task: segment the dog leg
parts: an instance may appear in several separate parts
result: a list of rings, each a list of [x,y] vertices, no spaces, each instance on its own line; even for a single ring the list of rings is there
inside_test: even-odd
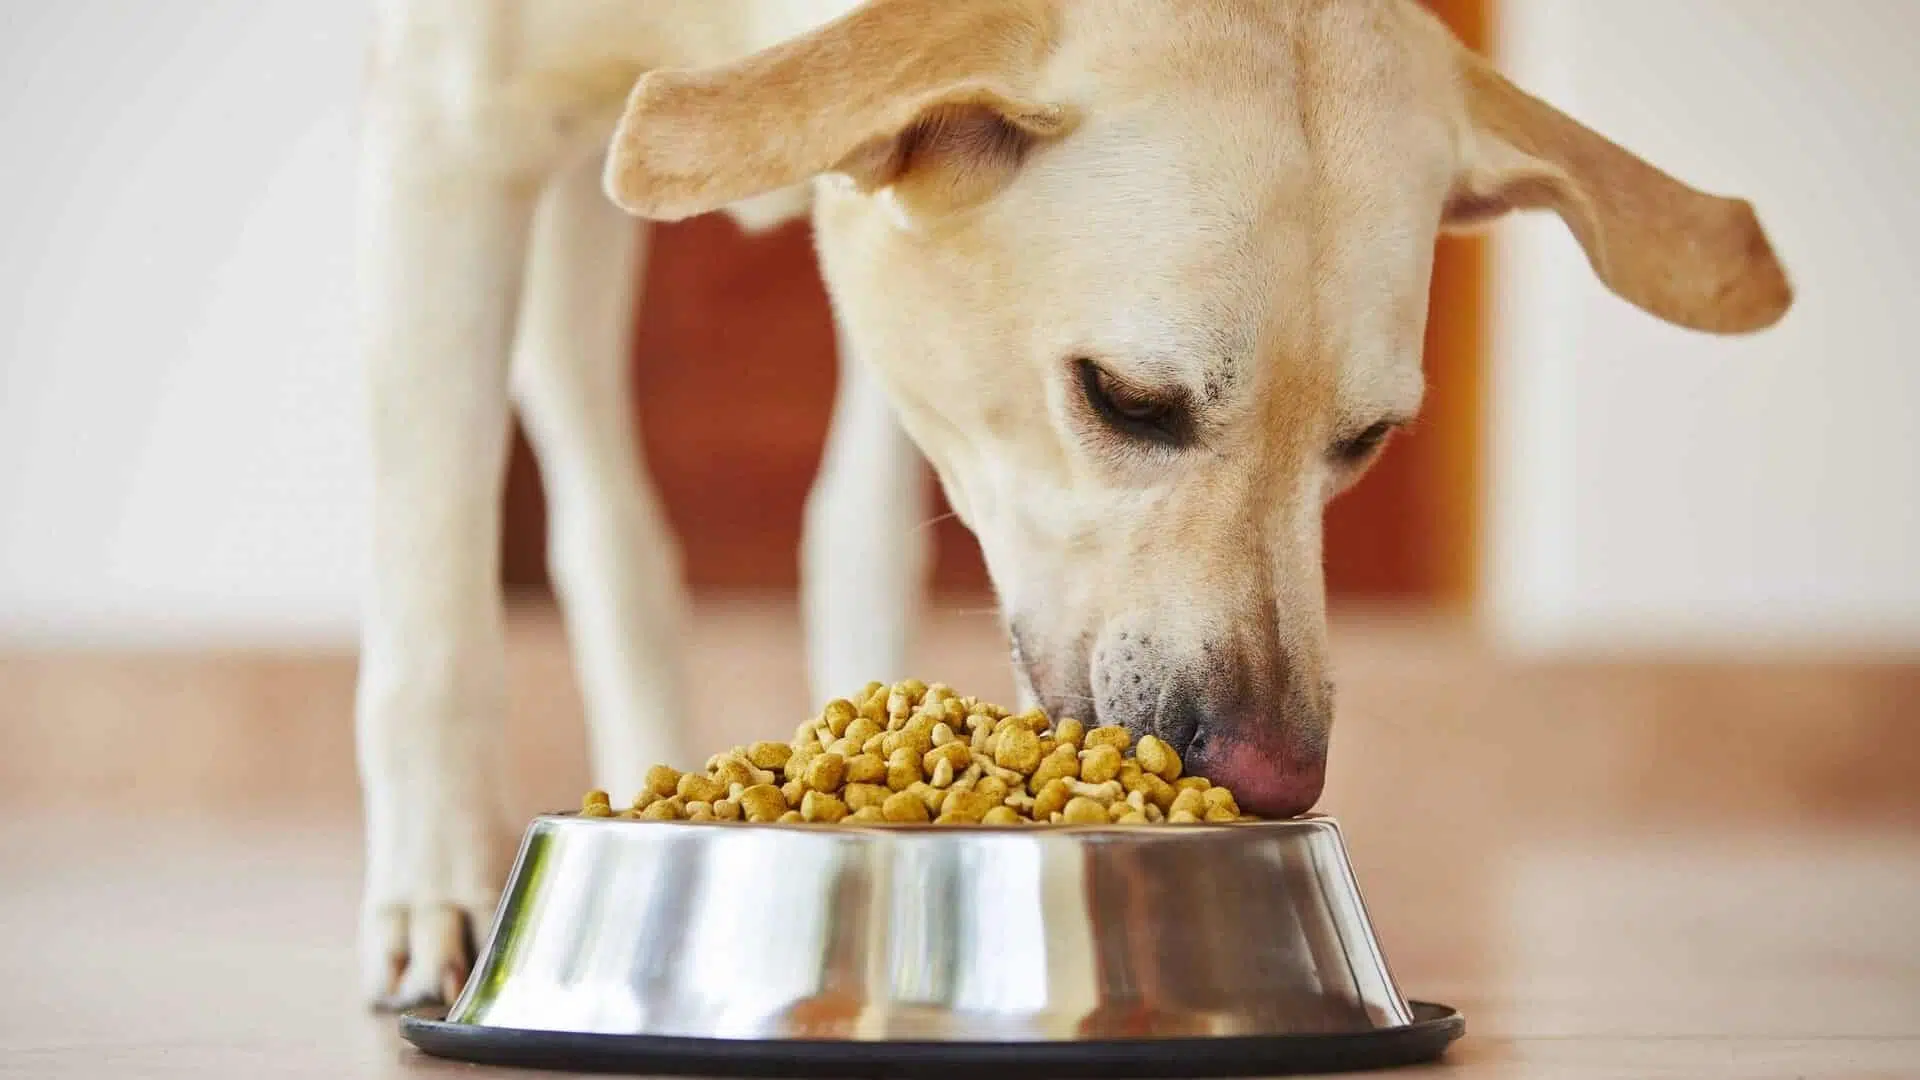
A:
[[[562,173],[549,189],[537,215],[514,379],[515,396],[540,461],[549,507],[549,567],[564,613],[585,703],[597,785],[622,798],[639,792],[645,770],[658,761],[686,767],[681,731],[683,599],[678,550],[642,460],[630,387],[630,343],[635,287],[645,255],[646,232],[603,195],[598,158]]]
[[[881,387],[839,334],[839,384],[822,463],[805,505],[801,561],[802,601],[813,705],[850,693],[869,680],[905,679],[911,623],[926,585],[932,535],[926,524],[930,485],[920,455],[898,423]]]
[[[373,468],[371,588],[363,615],[356,725],[368,844],[361,933],[364,992],[376,1004],[399,1006],[451,997],[468,975],[474,942],[492,916],[510,840],[497,809],[503,692],[503,620],[498,579],[500,507],[508,434],[508,367],[536,186],[458,163],[429,161],[408,152],[412,131],[391,129],[377,119],[369,125],[361,175],[360,284]]]

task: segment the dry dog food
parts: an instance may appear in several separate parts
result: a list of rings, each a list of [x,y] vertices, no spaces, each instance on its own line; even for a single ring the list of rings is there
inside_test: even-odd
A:
[[[1040,709],[1015,714],[937,684],[908,680],[893,684],[870,683],[852,698],[835,700],[797,729],[791,742],[759,742],[714,755],[700,773],[655,766],[629,808],[615,811],[606,791],[587,792],[581,810],[583,816],[665,820],[835,824],[1060,825],[1224,823],[1257,820],[1241,813],[1231,791],[1197,776],[1184,776],[1182,760],[1169,744],[1151,735],[1135,741],[1118,726],[1087,728],[1077,719],[1052,720]]]

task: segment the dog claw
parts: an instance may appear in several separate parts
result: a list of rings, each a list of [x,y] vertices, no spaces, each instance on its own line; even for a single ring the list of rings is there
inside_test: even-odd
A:
[[[477,913],[463,907],[437,905],[415,908],[389,908],[370,916],[367,999],[376,1011],[395,1012],[421,1007],[450,1005],[457,998],[471,972],[475,956]]]

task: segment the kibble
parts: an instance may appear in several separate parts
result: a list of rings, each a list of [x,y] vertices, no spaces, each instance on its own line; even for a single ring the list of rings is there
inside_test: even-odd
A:
[[[946,794],[945,790],[935,788],[927,782],[916,782],[905,791],[919,800],[930,818],[938,813]]]
[[[901,791],[924,778],[920,765],[920,757],[910,747],[902,747],[895,750],[888,759],[886,774],[886,784],[893,791]]]
[[[847,698],[835,699],[797,727],[788,742],[762,741],[714,754],[701,769],[683,773],[666,765],[654,765],[628,808],[616,809],[606,791],[587,791],[580,816],[662,821],[1008,827],[1029,825],[1114,826],[1243,822],[1257,820],[1242,812],[1231,791],[1198,776],[1185,775],[1179,755],[1168,742],[1148,734],[1135,743],[1127,729],[1113,725],[1091,727],[1071,716],[1054,721],[1039,708],[1013,713],[941,685],[907,680],[890,684],[873,682]]]
[[[1024,728],[1011,728],[999,734],[994,753],[994,761],[998,766],[1031,774],[1042,761],[1038,734]]]
[[[1058,747],[1035,768],[1029,781],[1030,788],[1036,792],[1054,780],[1078,776],[1081,762],[1071,745]]]
[[[729,790],[736,784],[744,786],[754,783],[756,769],[743,756],[734,756],[730,755],[719,762],[711,771],[711,775]]]
[[[1202,815],[1207,821],[1224,823],[1239,820],[1240,810],[1232,794],[1227,788],[1211,787],[1201,793],[1205,809]]]
[[[773,822],[790,807],[779,789],[769,784],[763,784],[745,789],[740,797],[740,802],[747,819],[754,822]]]
[[[677,787],[676,794],[688,802],[709,802],[725,796],[727,790],[727,784],[715,778],[694,773],[688,773],[682,776]]]
[[[867,783],[850,783],[844,789],[843,798],[849,808],[856,812],[869,806],[879,807],[892,792],[886,786]]]
[[[1019,811],[1005,804],[994,807],[983,816],[981,823],[986,825],[997,826],[1015,826],[1026,824],[1028,819],[1022,817]]]
[[[883,819],[889,822],[906,824],[925,823],[930,820],[928,809],[925,802],[917,792],[902,790],[888,796],[881,806]]]
[[[1083,825],[1088,824],[1106,824],[1110,821],[1107,808],[1091,798],[1084,796],[1074,796],[1066,804],[1062,811],[1063,817],[1067,824]]]
[[[845,782],[849,784],[862,783],[862,784],[883,783],[887,776],[887,762],[879,754],[862,752],[848,759],[846,763]]]
[[[938,761],[947,761],[956,772],[964,769],[971,764],[971,753],[967,744],[955,740],[942,744],[936,745],[923,756],[922,768],[931,774]]]
[[[1142,778],[1139,790],[1147,803],[1157,807],[1163,812],[1169,809],[1177,794],[1177,789],[1159,776],[1149,774]]]
[[[811,759],[801,777],[808,789],[817,792],[832,792],[838,790],[846,778],[847,759],[840,754],[828,752]]]
[[[813,790],[805,793],[799,810],[804,821],[833,823],[842,820],[848,813],[848,806],[836,796]]]
[[[931,786],[938,789],[950,787],[954,780],[954,774],[951,760],[943,757],[935,761],[930,780]]]
[[[837,738],[844,734],[857,717],[856,708],[851,702],[843,699],[837,699],[828,703],[823,710],[820,720],[829,730],[833,737]]]
[[[794,751],[790,744],[770,741],[763,741],[752,744],[747,753],[748,761],[755,767],[766,770],[782,770]]]
[[[912,702],[902,690],[897,687],[889,693],[886,702],[886,712],[890,718],[907,716],[911,712]]]
[[[1178,781],[1183,764],[1170,745],[1155,736],[1149,735],[1141,739],[1136,749],[1136,759],[1144,770],[1159,777],[1168,782]]]
[[[1075,796],[1089,798],[1103,805],[1109,805],[1117,801],[1124,801],[1125,793],[1118,781],[1110,780],[1095,784],[1082,780],[1073,780],[1069,779],[1064,781],[1070,793]]]
[[[1057,778],[1047,783],[1041,790],[1036,793],[1032,812],[1035,819],[1051,819],[1053,815],[1064,810],[1067,803],[1074,797],[1065,778]]]
[[[1207,808],[1200,789],[1189,788],[1179,791],[1169,805],[1167,811],[1170,817],[1176,814],[1200,815]]]
[[[648,790],[662,798],[670,797],[675,794],[681,775],[679,771],[665,765],[656,765],[649,770],[644,779]]]
[[[1086,781],[1098,783],[1116,779],[1119,774],[1122,760],[1120,751],[1109,745],[1098,745],[1078,752],[1079,775]],[[1142,750],[1147,746],[1143,740]]]
[[[956,818],[976,823],[982,820],[985,814],[1001,804],[1000,800],[986,793],[968,789],[950,791],[942,803],[941,818]]]

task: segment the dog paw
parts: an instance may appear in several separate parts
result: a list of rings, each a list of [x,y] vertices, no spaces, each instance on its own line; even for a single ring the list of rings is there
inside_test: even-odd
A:
[[[478,943],[493,912],[464,906],[436,905],[420,907],[388,907],[368,912],[362,927],[364,998],[377,1011],[397,1011],[422,1006],[451,1004],[458,996],[472,970]]]
[[[360,956],[362,999],[376,1010],[393,1011],[429,1005],[451,1005],[464,986],[491,925],[501,884],[505,836],[494,821],[459,821],[459,812],[442,809],[425,818],[369,823],[369,871],[361,907]]]

